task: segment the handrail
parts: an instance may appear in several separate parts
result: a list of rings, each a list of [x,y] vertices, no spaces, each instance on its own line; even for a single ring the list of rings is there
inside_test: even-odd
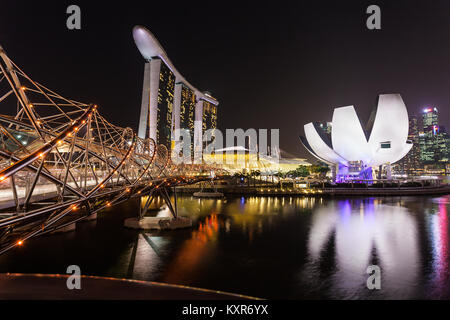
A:
[[[49,142],[45,143],[42,147],[25,157],[6,168],[0,171],[0,181],[4,180],[23,168],[27,166],[40,158],[43,158],[53,147],[57,145],[58,141],[62,140],[69,135],[76,129],[84,127],[86,124],[86,120],[83,124],[83,120],[85,120],[91,115],[91,111],[95,110],[96,106],[90,105],[88,109],[76,120],[61,133]]]

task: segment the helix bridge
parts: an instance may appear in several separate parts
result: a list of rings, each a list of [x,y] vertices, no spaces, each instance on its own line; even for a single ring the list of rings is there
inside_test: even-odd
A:
[[[32,79],[11,60],[0,45],[0,110],[11,110],[13,115],[0,114],[0,254],[23,244],[34,237],[53,232],[94,215],[106,208],[131,199],[147,196],[147,202],[137,215],[142,219],[155,195],[161,196],[176,218],[176,191],[174,205],[170,195],[177,187],[221,177],[225,172],[207,165],[191,164],[176,164],[171,161],[170,152],[165,146],[156,144],[153,139],[140,139],[131,128],[122,128],[111,123],[99,113],[98,105],[79,102],[62,96]]]

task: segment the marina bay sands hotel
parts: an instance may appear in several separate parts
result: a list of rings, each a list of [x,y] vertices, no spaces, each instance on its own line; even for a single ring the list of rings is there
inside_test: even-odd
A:
[[[169,152],[173,150],[177,139],[174,134],[177,129],[188,129],[191,139],[191,157],[201,157],[203,146],[202,140],[204,132],[209,129],[217,129],[217,110],[219,102],[207,92],[201,92],[193,86],[179,73],[154,35],[144,27],[136,26],[133,30],[133,37],[136,45],[146,61],[144,72],[143,90],[138,135],[142,138],[151,138],[158,144],[164,145],[168,148]]]

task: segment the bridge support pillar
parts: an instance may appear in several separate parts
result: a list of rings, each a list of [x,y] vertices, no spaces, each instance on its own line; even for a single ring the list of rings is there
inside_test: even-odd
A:
[[[176,188],[173,188],[174,196],[174,203],[171,202],[170,196],[166,188],[162,188],[157,192],[164,200],[172,215],[171,217],[150,217],[145,215],[151,202],[152,202],[156,194],[151,192],[143,208],[140,205],[140,211],[138,217],[129,218],[125,220],[124,225],[125,227],[142,230],[150,230],[154,229],[161,230],[171,230],[192,227],[192,221],[190,218],[178,216]]]
[[[129,218],[124,221],[124,226],[128,228],[136,229],[141,230],[171,230],[184,228],[188,228],[192,227],[192,221],[190,218],[182,217],[173,218],[167,217],[144,217],[140,219],[136,217],[132,217],[134,218]]]

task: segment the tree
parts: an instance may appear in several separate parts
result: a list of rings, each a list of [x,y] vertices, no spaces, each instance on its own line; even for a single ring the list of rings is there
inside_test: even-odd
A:
[[[285,173],[281,172],[277,172],[273,174],[273,176],[281,178],[283,178],[287,175]]]
[[[305,177],[309,176],[310,172],[309,167],[304,165],[300,165],[294,170],[292,170],[287,173],[287,177],[288,176],[295,178],[300,177]]]
[[[324,178],[326,175],[330,170],[330,169],[327,165],[323,164],[319,164],[315,165],[311,165],[310,170],[311,173],[319,175],[319,177]]]

